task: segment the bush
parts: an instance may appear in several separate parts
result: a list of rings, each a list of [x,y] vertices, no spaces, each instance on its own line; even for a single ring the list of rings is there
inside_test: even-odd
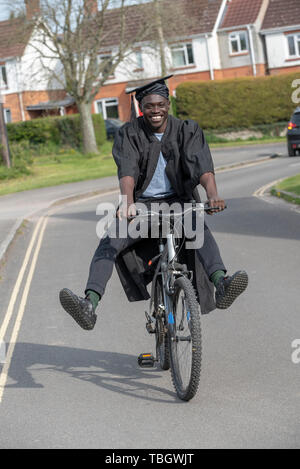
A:
[[[106,129],[105,125],[104,120],[101,114],[93,114],[92,117],[95,131],[97,146],[101,146],[105,143],[106,139]]]
[[[11,161],[13,167],[16,168],[24,168],[29,166],[32,165],[33,161],[32,148],[29,142],[26,141],[22,142],[14,143],[10,145]]]
[[[74,115],[58,117],[46,117],[23,122],[13,123],[8,124],[7,127],[8,136],[10,143],[21,142],[30,142],[30,144],[39,145],[47,144],[62,145],[66,145],[77,149],[81,147],[82,143],[82,137],[80,129],[80,119],[78,114]],[[106,139],[106,133],[104,120],[100,114],[94,114],[92,116],[95,132],[97,145],[99,146],[103,145]]]
[[[8,168],[5,166],[0,164],[0,180],[6,180],[18,178],[22,176],[31,174],[30,166],[32,165],[33,161],[31,149],[30,145],[27,141],[10,144],[10,148],[11,162],[12,167]]]
[[[25,166],[21,168],[20,167],[16,168],[15,167],[9,168],[0,165],[0,180],[6,181],[5,180],[15,179],[19,178],[23,176],[30,175],[31,173],[30,169],[29,169]]]
[[[242,78],[238,79],[204,82],[186,82],[178,86],[176,90],[176,101],[178,117],[182,119],[190,118],[198,122],[201,127],[206,129],[247,128],[258,125],[271,124],[289,120],[294,109],[297,105],[292,102],[291,95],[294,90],[291,85],[294,80],[300,77],[298,73],[277,76]]]
[[[46,118],[35,119],[28,121],[23,122],[11,123],[7,124],[7,129],[9,141],[12,142],[28,141],[29,142],[35,144],[45,143],[49,141],[54,142],[59,145],[60,141],[60,134],[55,121],[56,118],[50,117],[44,117]]]

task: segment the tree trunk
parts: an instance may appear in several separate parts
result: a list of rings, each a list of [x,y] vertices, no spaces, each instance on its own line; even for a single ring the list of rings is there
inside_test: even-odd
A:
[[[162,77],[166,76],[168,71],[166,60],[165,49],[165,41],[163,28],[162,23],[162,18],[161,9],[162,5],[160,4],[160,0],[154,0],[155,12],[155,21],[158,39],[159,52],[160,56],[161,74]],[[169,114],[174,115],[172,100],[170,100],[170,103]]]
[[[4,118],[3,104],[0,101],[0,153],[2,153],[3,162],[7,168],[11,168],[10,155],[8,140]]]
[[[77,104],[80,116],[80,122],[82,134],[83,142],[83,153],[97,153],[98,151],[93,123],[91,111],[91,103],[82,102]]]
[[[167,72],[166,60],[165,55],[165,43],[163,30],[162,23],[161,12],[160,7],[161,9],[160,1],[158,0],[154,0],[155,6],[155,20],[158,37],[159,51],[160,55],[161,69],[161,76],[165,76]]]

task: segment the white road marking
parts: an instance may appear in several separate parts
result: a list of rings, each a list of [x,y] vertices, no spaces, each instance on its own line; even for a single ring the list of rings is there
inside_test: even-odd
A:
[[[286,178],[282,178],[277,180],[276,180],[269,183],[256,190],[253,194],[253,196],[258,197],[263,197],[266,191],[280,182]]]
[[[0,329],[0,343],[3,341],[8,325],[12,316],[15,303],[17,297],[19,292],[20,288],[30,257],[34,244],[36,238],[41,224],[43,219],[40,219],[36,226],[25,255],[23,263],[18,276],[13,290],[5,317]]]
[[[278,199],[277,197],[271,195],[267,197],[265,194],[271,187],[275,186],[286,178],[283,178],[276,180],[269,183],[256,190],[253,194],[254,197],[261,198],[266,202],[270,203],[271,204],[286,204],[291,211],[298,213],[300,213],[300,207],[291,203],[287,202],[282,199]]]
[[[29,244],[10,299],[9,304],[0,329],[0,344],[3,343],[6,332],[13,315],[15,303],[20,291],[21,286],[37,237],[38,239],[33,255],[29,271],[27,277],[18,311],[11,336],[7,341],[9,344],[4,363],[0,376],[0,403],[2,402],[3,396],[14,351],[22,321],[32,281],[38,258],[48,220],[51,215],[61,210],[68,205],[75,204],[96,198],[103,197],[120,192],[118,190],[112,190],[104,193],[95,195],[79,200],[69,202],[58,207],[57,206],[49,209],[44,216],[41,216],[36,225]]]
[[[11,337],[4,366],[2,371],[0,375],[0,403],[1,403],[6,382],[8,377],[8,373],[10,366],[14,350],[17,340],[23,316],[25,309],[32,280],[35,269],[45,230],[48,220],[48,216],[39,221],[43,221],[38,240],[34,253],[31,264],[30,268],[24,288],[19,308],[14,326]]]

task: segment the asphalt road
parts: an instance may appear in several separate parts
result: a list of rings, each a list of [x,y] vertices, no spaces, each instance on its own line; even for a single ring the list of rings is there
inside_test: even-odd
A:
[[[99,202],[116,200],[115,194],[66,205],[44,221],[32,246],[28,264],[24,267],[24,257],[31,242],[36,219],[27,224],[10,249],[6,263],[0,271],[1,327],[7,323],[5,338],[11,344],[0,377],[0,448],[11,448],[285,448],[300,447],[299,399],[300,365],[292,362],[292,342],[300,337],[299,284],[299,262],[300,214],[281,201],[253,196],[254,191],[271,181],[300,172],[300,158],[281,157],[252,166],[219,173],[217,179],[220,193],[226,198],[228,210],[207,219],[217,240],[229,272],[242,268],[248,271],[250,282],[247,291],[227,311],[217,310],[202,318],[203,346],[203,362],[200,386],[196,397],[187,404],[178,400],[172,386],[170,373],[157,369],[142,369],[137,366],[137,357],[141,352],[154,351],[153,339],[144,328],[145,303],[128,303],[115,272],[98,309],[98,319],[94,331],[84,332],[60,307],[57,294],[62,287],[68,287],[81,295],[84,289],[91,257],[97,245],[95,208]],[[24,278],[18,277],[23,264]],[[12,297],[17,299],[12,309]]]
[[[280,143],[268,144],[259,145],[255,144],[248,146],[244,146],[221,148],[216,148],[210,149],[214,160],[215,167],[221,167],[227,165],[254,160],[262,160],[266,158],[274,155],[278,155],[287,156],[287,146],[285,142]]]

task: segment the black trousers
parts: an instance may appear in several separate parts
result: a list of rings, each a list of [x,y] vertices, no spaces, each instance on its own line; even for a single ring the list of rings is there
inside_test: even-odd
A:
[[[112,274],[115,261],[118,254],[124,249],[135,243],[138,240],[129,236],[125,238],[106,236],[101,239],[93,257],[90,266],[89,275],[85,291],[92,290],[103,296],[107,284]],[[202,247],[195,251],[205,271],[209,278],[215,271],[220,270],[227,271],[223,263],[218,246],[209,228],[204,221],[204,241]],[[183,202],[174,197],[170,199],[154,199],[157,203],[166,202],[171,203],[178,202],[183,204]],[[141,199],[136,202],[143,202],[149,208],[153,199]],[[118,228],[118,219],[115,220]]]

